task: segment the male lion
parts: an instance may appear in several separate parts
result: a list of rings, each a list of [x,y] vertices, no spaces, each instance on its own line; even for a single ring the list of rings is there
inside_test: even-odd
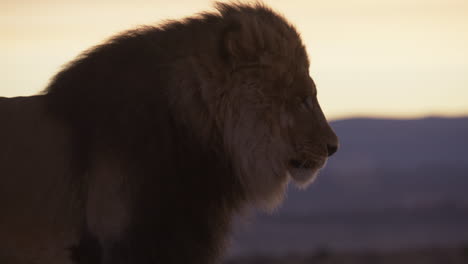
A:
[[[268,209],[280,203],[287,182],[291,179],[302,186],[310,182],[329,156],[337,150],[337,138],[325,119],[316,98],[316,88],[308,72],[309,64],[304,46],[296,30],[281,16],[261,4],[218,4],[216,13],[205,13],[180,21],[172,21],[160,26],[149,26],[126,32],[84,53],[55,76],[43,94],[38,96],[0,99],[0,170],[1,174],[0,197],[0,262],[9,263],[65,263],[64,257],[83,264],[118,263],[213,263],[218,260],[234,214],[251,205]]]

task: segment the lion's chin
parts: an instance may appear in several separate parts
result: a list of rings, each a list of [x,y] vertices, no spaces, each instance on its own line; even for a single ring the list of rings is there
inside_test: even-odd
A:
[[[314,161],[314,166],[309,167],[307,168],[303,168],[289,167],[287,173],[294,182],[295,184],[301,188],[304,188],[311,184],[317,177],[318,173],[319,173],[320,169],[324,167],[327,159],[323,159],[323,160],[315,162]]]

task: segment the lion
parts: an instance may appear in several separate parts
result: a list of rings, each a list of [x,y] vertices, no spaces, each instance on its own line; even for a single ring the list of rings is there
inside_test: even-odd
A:
[[[42,93],[36,96],[0,99],[1,144],[0,163],[1,180],[0,199],[2,214],[0,218],[0,259],[5,263],[66,263],[67,259],[77,264],[142,263],[216,263],[222,255],[234,216],[254,207],[270,210],[278,206],[290,180],[303,187],[311,182],[330,156],[338,150],[338,139],[328,123],[318,103],[316,86],[310,76],[308,55],[298,32],[286,19],[263,4],[217,3],[215,12],[208,12],[178,21],[170,21],[158,26],[146,26],[125,32],[85,52],[61,70]]]

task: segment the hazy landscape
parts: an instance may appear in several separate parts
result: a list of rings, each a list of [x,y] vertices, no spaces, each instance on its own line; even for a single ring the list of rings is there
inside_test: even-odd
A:
[[[271,215],[259,213],[250,218],[239,221],[230,250],[232,263],[311,263],[343,263],[363,263],[373,258],[369,263],[403,263],[404,259],[414,263],[466,263],[468,239],[468,118],[427,118],[414,120],[351,119],[336,121],[331,124],[341,139],[341,149],[330,161],[315,183],[306,190],[301,191],[291,185],[286,201],[278,211]],[[441,255],[448,262],[435,262],[425,261],[414,256],[423,256],[432,260]],[[393,259],[393,262],[378,262],[379,256],[386,256],[383,260]]]
[[[466,264],[468,261],[468,247],[459,247],[457,248],[436,248],[414,249],[407,249],[392,251],[373,251],[369,250],[365,251],[337,252],[320,249],[314,252],[307,254],[293,254],[279,257],[263,256],[259,256],[241,257],[227,261],[226,264]]]

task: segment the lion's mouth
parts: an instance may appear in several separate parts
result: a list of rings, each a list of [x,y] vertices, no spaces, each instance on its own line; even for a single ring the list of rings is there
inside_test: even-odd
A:
[[[315,179],[318,172],[326,163],[326,158],[316,161],[314,160],[303,160],[293,159],[289,161],[288,172],[291,177],[298,185],[302,186],[306,185],[310,183]]]
[[[289,162],[290,166],[290,167],[298,169],[309,169],[313,168],[313,166],[312,162],[308,161],[303,161],[295,159],[294,159]]]

